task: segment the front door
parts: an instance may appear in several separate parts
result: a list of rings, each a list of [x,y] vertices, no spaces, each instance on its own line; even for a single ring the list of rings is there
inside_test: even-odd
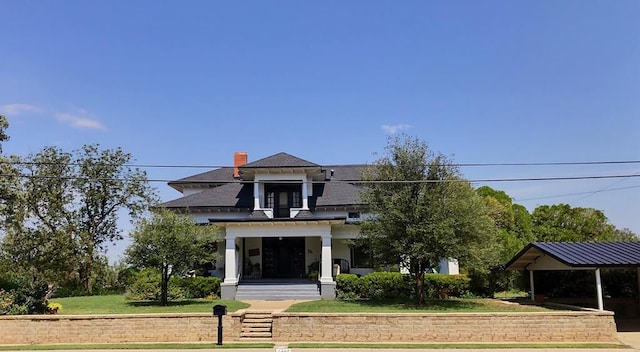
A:
[[[263,256],[263,266],[262,278],[300,278],[304,277],[305,271],[304,265],[305,261],[304,254],[305,241],[304,238],[283,238],[262,238]]]

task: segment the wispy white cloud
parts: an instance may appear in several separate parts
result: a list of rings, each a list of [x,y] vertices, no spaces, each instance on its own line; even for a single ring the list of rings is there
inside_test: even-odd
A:
[[[53,115],[59,122],[64,123],[76,128],[87,129],[102,130],[106,130],[106,128],[103,124],[84,109],[78,109],[73,113],[57,113]]]
[[[10,104],[0,105],[0,113],[12,116],[28,113],[39,113],[43,111],[43,109],[39,107],[33,105],[27,104],[16,103]]]
[[[381,128],[388,134],[394,134],[400,131],[406,130],[410,128],[411,126],[407,124],[399,124],[395,125],[382,125]]]

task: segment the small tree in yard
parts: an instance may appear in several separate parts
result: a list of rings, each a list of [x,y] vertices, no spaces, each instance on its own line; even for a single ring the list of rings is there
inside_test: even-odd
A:
[[[441,258],[456,258],[470,265],[479,265],[490,251],[495,226],[488,214],[482,201],[468,182],[461,178],[458,170],[449,159],[441,154],[436,154],[429,150],[424,142],[405,136],[390,138],[386,149],[387,155],[376,161],[363,175],[366,183],[361,196],[375,216],[363,222],[361,229],[362,240],[368,244],[375,259],[386,263],[403,262],[415,279],[417,305],[423,305],[425,296],[424,277],[426,271],[437,266]]]
[[[161,209],[153,213],[150,219],[140,219],[131,235],[132,243],[127,249],[125,253],[129,263],[140,268],[157,268],[161,274],[161,305],[166,306],[168,302],[168,286],[170,277],[177,273],[183,273],[194,268],[195,265],[206,263],[215,260],[217,255],[213,250],[213,244],[218,238],[217,228],[212,225],[201,226],[188,216]]]

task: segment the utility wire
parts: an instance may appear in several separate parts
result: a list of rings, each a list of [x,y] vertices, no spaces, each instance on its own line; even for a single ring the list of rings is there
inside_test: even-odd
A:
[[[457,179],[429,180],[353,180],[337,180],[335,179],[323,181],[312,181],[309,183],[338,183],[361,184],[400,184],[423,183],[443,183],[462,182],[477,183],[500,182],[516,182],[539,181],[554,181],[575,180],[598,179],[608,179],[631,178],[640,177],[640,174],[625,174],[623,175],[601,175],[579,176],[545,177],[513,178],[475,179],[468,180],[463,178]],[[80,180],[109,181],[125,181],[125,178],[109,178],[89,177],[67,176],[25,175],[0,174],[0,177],[13,177],[43,179]],[[146,182],[161,182],[166,183],[170,182],[190,184],[217,184],[240,183],[253,183],[253,181],[203,180],[199,180],[179,182],[175,180],[157,179],[147,179]],[[269,183],[291,183],[291,181],[278,181],[274,180]]]
[[[435,165],[434,166],[469,167],[484,167],[507,166],[563,166],[596,165],[609,165],[640,164],[640,160],[621,160],[617,161],[592,161],[570,162],[544,162],[500,163],[455,163]],[[140,168],[173,168],[196,169],[206,169],[231,168],[234,166],[224,165],[183,165],[161,164],[124,164],[121,166]],[[25,165],[60,165],[63,163],[49,162],[17,161],[1,160],[0,164]],[[65,165],[74,166],[79,166],[83,164],[79,163],[64,163]],[[375,166],[375,164],[357,164],[360,166]],[[351,166],[349,165],[339,165],[342,166]],[[327,165],[327,167],[335,165]]]
[[[563,197],[574,196],[584,195],[586,194],[590,195],[598,193],[614,191],[623,190],[629,189],[640,188],[640,185],[631,186],[614,188],[607,188],[595,191],[590,191],[571,193],[560,194],[558,195],[546,196],[527,198],[522,199],[518,198],[514,198],[514,201],[522,202],[525,201],[538,200]]]

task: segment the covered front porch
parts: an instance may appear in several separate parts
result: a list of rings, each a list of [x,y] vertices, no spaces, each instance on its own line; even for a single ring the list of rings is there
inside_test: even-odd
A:
[[[347,241],[356,237],[358,233],[356,228],[345,226],[343,219],[332,219],[330,220],[313,220],[254,222],[227,222],[223,224],[225,243],[223,255],[224,266],[219,266],[218,273],[225,278],[221,286],[221,299],[235,299],[239,284],[244,280],[266,280],[287,279],[308,280],[319,285],[321,298],[335,299],[334,261],[350,267],[351,251]]]

